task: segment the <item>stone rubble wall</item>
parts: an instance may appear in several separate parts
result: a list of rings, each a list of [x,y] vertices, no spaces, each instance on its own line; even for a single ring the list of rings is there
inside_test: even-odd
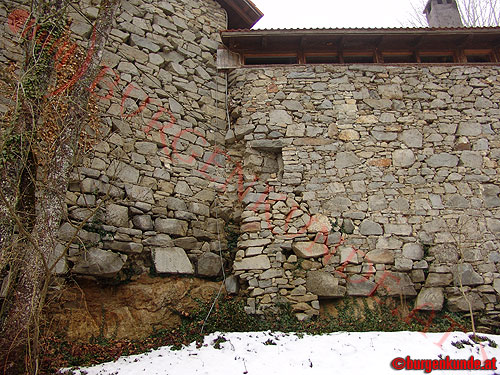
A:
[[[243,199],[244,207],[234,271],[246,284],[248,313],[261,313],[281,302],[289,302],[299,318],[304,319],[319,314],[320,300],[350,296],[387,296],[415,298],[417,306],[424,310],[441,310],[445,304],[450,311],[468,311],[468,305],[459,289],[461,285],[475,310],[484,310],[494,317],[500,310],[500,254],[498,250],[500,234],[499,139],[500,123],[498,67],[489,66],[349,66],[318,65],[302,67],[240,68],[230,75],[231,115],[235,123],[229,147],[243,148],[243,168],[250,190]]]
[[[225,104],[226,75],[216,69],[216,55],[221,43],[219,31],[227,28],[226,13],[215,0],[170,0],[166,1],[130,0],[122,2],[103,60],[103,70],[92,93],[100,112],[99,141],[90,152],[80,154],[67,194],[67,219],[61,226],[56,256],[60,255],[70,240],[69,255],[57,264],[56,274],[71,274],[121,280],[135,278],[144,273],[197,275],[204,277],[218,277],[222,272],[219,238],[225,251],[224,218],[230,216],[232,203],[215,189],[225,181],[224,158],[217,158],[217,166],[206,164],[216,147],[223,147],[227,124]],[[26,9],[21,1],[3,3],[0,7],[0,27],[2,31],[0,59],[2,63],[22,63],[23,57],[19,37],[9,30],[7,19],[14,9]],[[98,14],[98,1],[80,1],[80,13],[69,7],[72,39],[79,45],[87,47],[92,34],[92,25]],[[83,227],[75,238],[74,233],[83,222]],[[72,43],[62,50],[69,51]]]

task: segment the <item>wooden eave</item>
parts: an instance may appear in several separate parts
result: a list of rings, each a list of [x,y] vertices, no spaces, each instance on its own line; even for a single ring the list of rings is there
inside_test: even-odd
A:
[[[218,3],[227,11],[228,15],[228,27],[231,29],[244,29],[253,27],[263,16],[263,13],[249,0],[217,0]]]
[[[454,50],[458,48],[465,49],[497,49],[500,45],[500,28],[474,28],[444,29],[417,28],[413,29],[318,29],[296,30],[230,30],[222,32],[222,41],[232,52],[250,54],[294,53],[298,51],[305,53],[321,53],[334,52],[340,49],[344,51],[371,51],[375,50],[396,51],[412,51],[416,50],[439,51]]]

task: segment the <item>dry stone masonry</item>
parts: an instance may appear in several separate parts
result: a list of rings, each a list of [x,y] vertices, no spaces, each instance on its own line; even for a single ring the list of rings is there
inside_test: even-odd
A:
[[[421,309],[442,309],[445,301],[451,311],[464,311],[469,309],[459,289],[462,285],[475,310],[498,311],[498,243],[500,224],[498,176],[499,87],[497,67],[326,66],[245,68],[232,71],[230,89],[236,139],[229,147],[242,149],[245,174],[256,177],[243,209],[239,250],[234,265],[235,274],[249,284],[248,312],[259,312],[279,302],[290,302],[300,318],[318,314],[320,299],[353,296],[389,295],[416,298]]]
[[[56,274],[123,280],[149,273],[219,278],[225,266],[227,291],[245,296],[247,313],[260,314],[287,302],[302,320],[319,314],[321,300],[347,297],[392,296],[416,299],[416,305],[425,310],[468,311],[461,287],[474,307],[495,319],[500,312],[500,189],[498,180],[500,153],[500,85],[497,66],[428,66],[334,65],[243,67],[226,73],[216,69],[217,50],[222,47],[219,32],[227,28],[226,11],[214,0],[123,1],[104,58],[107,73],[96,89],[101,116],[101,140],[90,153],[80,155],[66,198],[67,218],[61,225],[56,256],[71,242],[68,255],[57,264]],[[7,16],[22,3],[6,1],[0,5],[0,63],[22,63],[19,37],[7,28]],[[82,46],[92,32],[88,21],[97,18],[98,3],[82,2],[83,14],[73,13],[72,34]],[[237,247],[232,247],[227,227],[236,227]]]

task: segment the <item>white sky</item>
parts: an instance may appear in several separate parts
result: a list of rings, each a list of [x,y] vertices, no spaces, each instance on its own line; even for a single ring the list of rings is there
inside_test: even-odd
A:
[[[327,28],[360,27],[392,27],[411,26],[408,21],[413,12],[411,4],[415,4],[416,8],[424,8],[421,4],[424,0],[252,0],[259,9],[264,13],[264,17],[258,22],[254,28],[310,28],[323,27]]]

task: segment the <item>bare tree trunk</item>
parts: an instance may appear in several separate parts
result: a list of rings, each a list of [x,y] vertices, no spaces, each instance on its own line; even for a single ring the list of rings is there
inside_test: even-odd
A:
[[[65,196],[82,128],[88,118],[87,109],[90,93],[88,89],[98,74],[105,46],[111,31],[120,0],[103,0],[87,53],[87,57],[79,74],[72,87],[68,87],[68,114],[62,119],[61,132],[53,156],[43,168],[38,168],[35,186],[35,218],[34,225],[24,250],[24,263],[14,290],[13,302],[1,327],[0,338],[0,363],[7,373],[16,374],[15,365],[27,361],[26,356],[36,359],[37,353],[36,343],[33,349],[29,344],[38,337],[37,318],[43,304],[50,277],[49,265],[55,246],[55,239],[64,211]],[[57,13],[61,11],[59,2],[44,1],[40,0],[39,8]],[[37,373],[36,365],[27,370],[31,373]]]

